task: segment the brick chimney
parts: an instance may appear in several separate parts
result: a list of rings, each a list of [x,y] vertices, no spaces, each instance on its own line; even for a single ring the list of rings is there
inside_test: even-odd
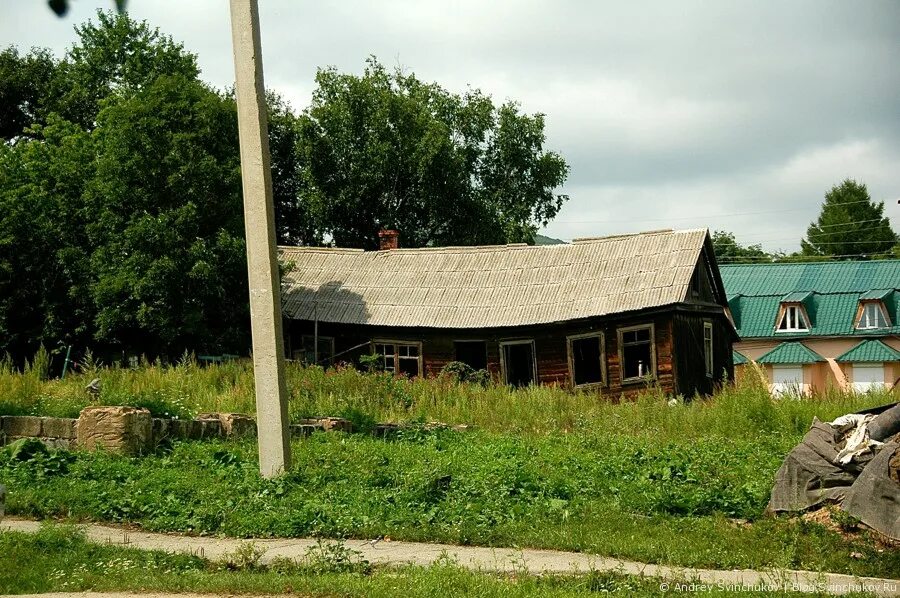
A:
[[[378,233],[380,244],[380,250],[399,249],[399,233],[397,230],[389,229],[381,229]]]

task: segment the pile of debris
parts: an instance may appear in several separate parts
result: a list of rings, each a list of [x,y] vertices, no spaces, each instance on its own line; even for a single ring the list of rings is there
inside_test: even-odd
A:
[[[816,419],[802,441],[788,455],[778,472],[767,509],[770,513],[807,511],[828,504],[836,504],[845,512],[890,539],[900,542],[900,402],[887,406],[842,416],[829,423],[822,422]]]

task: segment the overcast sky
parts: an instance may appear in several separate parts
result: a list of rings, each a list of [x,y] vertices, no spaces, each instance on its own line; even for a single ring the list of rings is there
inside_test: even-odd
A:
[[[795,250],[830,187],[848,176],[866,183],[874,200],[884,200],[896,231],[900,226],[900,3],[895,0],[755,2],[687,1],[629,2],[373,0],[332,2],[260,0],[266,85],[282,93],[298,111],[310,101],[316,67],[329,65],[360,74],[370,53],[389,65],[398,64],[455,92],[476,86],[499,101],[517,99],[525,111],[546,113],[547,148],[560,152],[572,167],[564,190],[572,198],[544,232],[563,239],[663,228],[707,227],[732,231],[742,243],[760,243],[767,249]],[[129,0],[131,16],[149,21],[197,54],[204,79],[222,88],[234,81],[227,0]],[[0,13],[0,42],[24,47],[47,46],[61,54],[75,41],[73,25],[91,17],[97,7],[112,8],[113,1],[71,0],[72,10],[62,20],[55,17],[43,0],[4,0]]]

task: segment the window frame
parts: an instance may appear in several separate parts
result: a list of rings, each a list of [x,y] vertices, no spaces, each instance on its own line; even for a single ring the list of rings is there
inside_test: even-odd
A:
[[[513,339],[499,340],[498,343],[500,358],[501,378],[506,385],[510,385],[507,376],[507,371],[505,351],[505,346],[529,344],[531,346],[532,360],[532,384],[539,384],[537,372],[537,357],[535,345],[535,341],[532,337],[531,339]]]
[[[881,330],[892,327],[892,323],[883,301],[879,300],[861,300],[859,306],[854,329],[859,330]],[[862,327],[861,325],[866,313],[866,309],[870,307],[876,309],[880,312],[886,326],[870,326]]]
[[[380,338],[370,340],[371,354],[376,355],[381,355],[385,358],[386,354],[379,353],[374,349],[378,345],[391,345],[394,347],[393,360],[393,371],[390,372],[394,375],[404,375],[399,368],[399,362],[401,358],[399,351],[399,346],[416,346],[418,354],[416,358],[418,371],[417,377],[424,377],[422,341],[416,341]],[[410,360],[413,358],[407,357],[401,357]],[[383,358],[382,363],[385,363]]]
[[[704,362],[707,378],[713,379],[714,375],[714,349],[715,351],[713,326],[711,320],[703,320],[703,336],[704,358]],[[707,331],[709,332],[709,336],[707,338]]]
[[[810,321],[803,304],[798,302],[791,302],[789,303],[782,303],[779,312],[775,327],[775,334],[783,334],[803,332],[810,332]],[[790,321],[788,315],[792,310],[796,310],[797,320],[801,320],[806,328],[781,328],[781,323],[786,320]]]
[[[620,384],[623,385],[640,383],[648,381],[656,381],[658,377],[658,372],[655,329],[655,323],[651,323],[621,327],[617,328],[617,346],[619,361]],[[650,337],[649,342],[650,346],[652,375],[646,376],[625,378],[624,343],[623,337],[626,332],[649,329],[650,333]]]
[[[570,383],[573,388],[586,389],[608,387],[608,382],[605,337],[605,331],[595,331],[591,332],[569,335],[566,336],[567,347],[567,355]],[[593,382],[581,384],[575,384],[575,377],[573,341],[588,339],[589,338],[598,338],[600,345],[600,372],[601,378],[600,382]]]

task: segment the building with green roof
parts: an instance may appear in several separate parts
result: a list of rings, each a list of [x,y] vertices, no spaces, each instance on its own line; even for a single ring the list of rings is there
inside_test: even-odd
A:
[[[894,386],[900,375],[900,260],[858,261],[721,265],[720,270],[728,299],[730,315],[742,340],[733,347],[744,358],[759,364],[768,375],[773,391],[779,393],[795,388],[802,392],[821,391],[831,385],[863,391],[876,387]]]

